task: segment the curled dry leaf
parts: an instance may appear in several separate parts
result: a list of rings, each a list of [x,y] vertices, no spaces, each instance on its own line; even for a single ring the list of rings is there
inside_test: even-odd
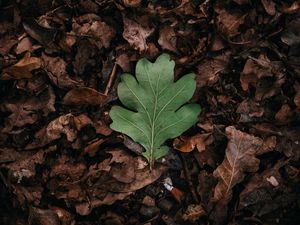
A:
[[[148,37],[154,32],[154,28],[144,27],[140,24],[133,20],[129,19],[124,16],[123,15],[123,19],[124,27],[123,36],[133,48],[141,52],[146,51],[148,48],[148,46],[146,42],[147,37]]]
[[[294,100],[293,100],[298,110],[300,107],[300,86],[297,82],[295,85],[294,83],[294,88],[296,92],[295,97],[294,95]]]
[[[230,200],[232,193],[232,188],[243,180],[246,172],[256,172],[258,169],[260,161],[255,157],[257,156],[273,150],[276,144],[276,137],[273,136],[266,140],[263,140],[259,138],[246,133],[242,132],[238,130],[232,126],[226,127],[226,134],[229,139],[229,141],[226,149],[225,158],[221,165],[217,167],[213,174],[219,180],[217,185],[214,191],[214,200],[217,201],[225,198]]]
[[[58,57],[50,57],[44,54],[42,54],[43,66],[44,69],[47,73],[51,81],[57,86],[61,88],[74,88],[78,86],[82,86],[81,81],[77,81],[70,78],[70,77],[66,71],[67,64],[62,58]]]
[[[24,56],[19,62],[12,66],[4,69],[0,77],[0,80],[9,80],[16,79],[31,78],[32,76],[31,70],[32,71],[41,67],[41,62],[40,58],[35,57],[31,57],[31,55],[28,51]]]
[[[130,7],[135,8],[139,7],[141,3],[141,0],[123,0],[123,2],[126,7]]]
[[[256,117],[257,118],[262,117],[264,114],[264,109],[260,104],[256,102],[251,99],[246,99],[240,103],[236,111],[236,113],[240,114],[239,122],[245,123],[254,121]]]
[[[75,88],[71,90],[65,95],[63,99],[63,103],[69,105],[88,106],[98,106],[106,102],[107,96],[102,94],[91,88],[85,87],[78,87],[80,88]]]
[[[276,13],[276,7],[275,3],[271,0],[261,0],[261,2],[265,10],[269,15],[274,16]]]
[[[190,152],[196,147],[200,153],[201,152],[204,151],[208,145],[212,144],[214,139],[212,135],[212,133],[206,133],[202,134],[198,134],[191,137],[187,137],[181,136],[180,138],[176,138],[173,143],[174,148],[182,152]]]
[[[34,124],[39,118],[39,112],[43,112],[43,115],[46,116],[51,112],[55,111],[54,105],[55,103],[55,96],[51,87],[43,92],[37,97],[33,96],[28,98],[22,97],[20,99],[8,102],[4,102],[0,107],[0,111],[8,111],[12,113],[5,119],[5,127],[1,132],[9,132],[15,127],[19,128],[25,125],[30,124]]]
[[[76,139],[77,135],[77,131],[74,124],[74,117],[70,112],[69,114],[63,115],[57,118],[52,121],[45,127],[44,127],[40,130],[34,135],[34,141],[26,146],[25,149],[31,149],[41,147],[46,145],[57,139],[61,138],[61,135],[64,134],[66,135],[68,142],[72,142]]]
[[[204,86],[210,86],[216,83],[218,80],[221,73],[226,70],[228,63],[230,59],[230,55],[226,53],[213,58],[204,60],[198,65],[196,75],[197,87],[200,88]]]
[[[207,215],[206,214],[205,210],[202,205],[203,204],[193,204],[189,205],[185,212],[184,212],[182,216],[183,220],[188,221],[195,222],[200,218]]]
[[[72,25],[73,30],[77,35],[91,37],[87,39],[91,42],[91,43],[95,45],[100,49],[103,47],[108,48],[110,45],[111,40],[115,37],[116,32],[114,28],[110,26],[101,20],[101,18],[95,14],[86,14],[77,18],[76,18]]]
[[[34,207],[30,207],[29,214],[29,219],[28,219],[30,224],[47,225],[59,225],[61,224],[58,216],[57,213],[52,210],[48,209],[41,209]]]
[[[169,50],[175,52],[177,52],[177,47],[176,45],[177,41],[177,37],[173,27],[169,26],[165,26],[160,29],[160,30],[158,42],[160,46],[164,49]]]
[[[272,217],[279,211],[283,208],[287,208],[289,210],[293,209],[296,204],[297,206],[297,195],[296,191],[289,187],[293,181],[286,182],[285,178],[279,170],[285,171],[289,166],[286,161],[279,160],[272,168],[269,168],[260,174],[256,174],[250,179],[245,188],[240,195],[240,199],[239,208],[241,210],[252,211],[252,213],[257,215],[260,217],[269,215]],[[296,220],[292,219],[294,221],[298,221]]]
[[[227,37],[230,38],[240,34],[239,30],[238,30],[241,24],[243,24],[245,19],[246,15],[243,14],[238,12],[230,12],[224,9],[217,13],[219,13],[219,14],[216,19],[217,20],[216,23],[219,30],[219,31]]]
[[[108,152],[111,154],[111,158],[103,161],[96,166],[91,166],[86,178],[89,181],[84,183],[94,182],[94,184],[86,188],[86,192],[90,193],[90,196],[93,196],[90,202],[78,202],[75,206],[77,212],[82,215],[87,215],[91,212],[93,208],[102,205],[112,205],[116,200],[121,200],[138,190],[150,184],[158,179],[166,169],[163,165],[158,165],[150,171],[140,156],[136,157],[132,156],[128,152],[121,149],[115,149]],[[106,176],[109,175],[109,178]]]

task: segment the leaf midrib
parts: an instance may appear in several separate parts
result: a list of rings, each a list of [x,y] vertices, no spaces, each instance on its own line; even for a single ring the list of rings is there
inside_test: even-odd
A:
[[[155,127],[155,123],[159,117],[159,116],[168,105],[183,91],[186,86],[186,84],[164,105],[158,113],[156,116],[156,113],[158,96],[164,91],[158,92],[158,86],[160,79],[161,75],[159,72],[158,77],[158,78],[156,82],[156,92],[155,92],[150,79],[149,75],[148,70],[144,69],[147,76],[149,84],[153,93],[154,98],[154,102],[153,117],[152,119],[147,109],[143,103],[132,89],[128,86],[126,82],[124,82],[126,86],[136,98],[141,105],[147,115],[150,124],[150,128],[151,132],[150,139],[143,131],[143,134],[147,137],[149,145],[150,145],[150,149],[146,149],[150,151],[150,157],[153,158],[153,153],[154,149],[155,137],[156,139],[158,133],[160,133],[164,130],[174,125],[183,120],[184,119],[182,119],[171,125],[161,130],[155,135],[154,136]],[[165,89],[170,86],[168,85],[162,90],[166,90]],[[126,120],[132,124],[131,121]],[[137,126],[134,126],[140,130]]]

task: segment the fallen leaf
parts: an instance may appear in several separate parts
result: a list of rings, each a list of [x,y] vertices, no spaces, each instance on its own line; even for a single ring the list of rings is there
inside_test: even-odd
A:
[[[280,160],[274,166],[269,168],[261,173],[255,175],[250,179],[245,188],[240,195],[239,210],[249,210],[259,215],[263,215],[269,213],[278,209],[282,207],[282,202],[278,201],[277,198],[285,199],[290,202],[294,200],[288,198],[291,191],[286,185],[286,183],[279,171],[279,169],[282,169],[288,162]]]
[[[239,28],[244,22],[246,15],[236,11],[228,11],[224,9],[217,13],[219,14],[216,18],[216,24],[218,28],[219,31],[227,37],[230,38],[240,34],[239,29]]]
[[[192,205],[188,205],[187,209],[183,212],[182,217],[184,221],[196,222],[199,218],[206,216],[206,213],[202,205],[200,204],[190,204]]]
[[[55,110],[54,106],[55,102],[55,96],[51,87],[44,91],[37,97],[34,96],[27,98],[24,96],[19,99],[16,99],[12,101],[3,103],[0,108],[1,111],[8,111],[12,113],[5,119],[5,128],[1,131],[6,133],[10,132],[15,127],[21,128],[25,125],[30,124],[34,124],[38,120],[41,115],[47,116],[50,112],[54,112]]]
[[[69,225],[73,223],[74,223],[73,218],[70,212],[69,212],[62,208],[55,206],[50,205],[48,206],[50,210],[54,211],[57,215],[60,221],[60,225]]]
[[[206,86],[210,86],[214,84],[219,80],[219,76],[222,72],[226,70],[230,58],[230,54],[223,54],[214,58],[206,59],[201,62],[200,63],[197,67],[196,78],[197,83],[197,87],[200,88]]]
[[[52,165],[51,166],[51,171],[49,175],[51,179],[52,178],[60,179],[64,182],[75,182],[80,180],[80,179],[84,174],[86,170],[86,168],[85,164],[81,162],[75,163],[69,162],[68,158],[66,157],[61,157]]]
[[[107,98],[107,96],[102,94],[98,92],[94,89],[86,87],[80,87],[78,88],[74,88],[69,91],[64,97],[63,99],[63,103],[67,105],[90,106],[98,106],[104,104]]]
[[[85,215],[89,215],[93,209],[100,206],[101,205],[111,205],[118,200],[122,200],[128,196],[132,194],[132,192],[126,192],[124,193],[109,193],[101,200],[102,199],[93,198],[88,202],[84,202],[76,204],[75,206],[76,212],[80,215],[84,216]]]
[[[300,85],[297,83],[295,83],[293,87],[294,87],[296,93],[293,100],[298,110],[300,107]]]
[[[78,131],[85,127],[89,125],[93,125],[93,123],[91,119],[86,115],[85,114],[81,114],[75,117],[74,118],[74,122],[75,126]]]
[[[112,131],[103,121],[97,120],[99,121],[95,121],[93,125],[93,126],[95,129],[97,134],[101,134],[105,136],[109,136],[112,132]]]
[[[160,29],[160,30],[158,42],[160,46],[164,49],[169,50],[175,52],[177,52],[177,47],[176,45],[177,41],[177,37],[173,27],[169,26],[165,26]]]
[[[214,191],[214,200],[217,201],[223,198],[231,198],[232,194],[232,188],[243,180],[246,172],[256,172],[258,169],[260,160],[255,157],[257,156],[273,150],[276,144],[276,137],[273,136],[266,140],[265,141],[259,138],[240,131],[232,126],[226,127],[226,134],[229,139],[229,142],[226,149],[225,158],[221,165],[215,170],[213,174],[219,180],[217,185]]]
[[[281,123],[286,123],[290,122],[291,118],[293,118],[293,113],[291,108],[288,104],[284,104],[276,114],[275,117],[276,120]]]
[[[77,52],[75,57],[75,61],[73,63],[74,72],[79,75],[83,75],[85,73],[86,69],[86,68],[95,66],[96,64],[95,55],[96,57],[97,52],[96,48],[86,40],[82,40],[77,42]]]
[[[154,31],[154,28],[144,27],[142,25],[135,21],[127,18],[124,15],[123,18],[124,27],[123,36],[126,41],[127,40],[130,45],[135,49],[141,52],[145,51],[149,48],[148,47],[146,40]]]
[[[124,5],[127,7],[137,8],[138,7],[141,5],[141,0],[123,0]]]
[[[67,64],[62,58],[58,57],[51,57],[47,56],[44,54],[42,54],[43,66],[44,69],[47,73],[51,81],[57,86],[61,88],[74,88],[80,86],[82,86],[82,82],[71,79],[67,72],[66,73]]]
[[[24,29],[28,35],[29,35],[34,39],[43,45],[47,47],[53,47],[54,44],[52,43],[54,42],[57,35],[58,30],[57,29],[49,28],[42,26],[32,17],[25,17],[27,18],[23,18],[22,24],[23,24]]]
[[[110,45],[111,40],[115,37],[116,32],[114,28],[103,21],[102,21],[100,17],[95,14],[89,13],[91,14],[86,14],[76,18],[72,25],[73,30],[77,35],[82,36],[87,36],[89,41],[100,49],[104,47],[104,48],[108,48]]]
[[[97,139],[99,140],[95,140],[88,144],[84,149],[84,150],[81,154],[82,156],[86,154],[87,154],[91,157],[95,156],[96,152],[99,150],[99,146],[107,140],[105,139]]]
[[[269,15],[274,16],[276,13],[276,8],[274,7],[276,7],[275,3],[271,0],[261,0],[261,2],[265,10]]]
[[[74,121],[74,117],[70,112],[69,114],[63,115],[57,118],[52,121],[47,125],[35,133],[33,142],[28,144],[25,148],[26,149],[32,149],[42,147],[50,143],[55,140],[61,138],[62,134],[65,134],[68,141],[71,142],[75,141],[77,137],[77,131],[75,127]]]
[[[251,99],[245,99],[239,104],[237,108],[236,113],[240,114],[239,122],[244,123],[255,121],[256,118],[259,118],[263,116],[265,111],[264,112],[264,108],[259,104],[261,103],[256,102]]]
[[[29,214],[29,219],[28,219],[30,224],[47,225],[59,225],[61,224],[58,216],[53,210],[47,209],[41,209],[34,207],[30,207]]]
[[[198,134],[191,137],[187,137],[181,136],[180,138],[176,138],[173,143],[174,148],[182,152],[190,152],[196,147],[200,153],[201,152],[204,151],[208,145],[212,144],[214,140],[212,133],[205,133],[203,134]]]
[[[1,80],[21,79],[26,78],[31,78],[32,76],[32,71],[41,67],[41,62],[40,58],[35,57],[31,57],[31,55],[28,51],[24,56],[19,62],[12,66],[4,69],[0,77]]]
[[[16,54],[22,54],[22,53],[27,51],[29,52],[33,52],[33,50],[34,50],[40,47],[41,46],[33,46],[32,41],[33,40],[29,37],[26,37],[22,39],[18,44],[15,50]]]

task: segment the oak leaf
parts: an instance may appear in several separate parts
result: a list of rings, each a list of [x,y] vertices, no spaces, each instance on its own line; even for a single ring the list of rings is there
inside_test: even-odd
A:
[[[142,154],[149,162],[151,167],[155,160],[167,154],[168,150],[168,146],[161,146],[167,139],[174,138],[180,135],[197,122],[197,117],[200,112],[200,106],[196,104],[188,104],[182,107],[180,107],[192,97],[196,87],[195,75],[191,73],[182,77],[181,79],[174,83],[174,63],[167,54],[161,54],[153,64],[144,58],[138,61],[136,68],[136,80],[131,74],[124,74],[121,78],[122,80],[118,87],[118,95],[121,101],[128,109],[118,106],[113,106],[110,112],[110,116],[113,121],[111,128],[119,132],[121,132],[129,136],[135,141],[141,144],[147,150]]]
[[[232,193],[232,188],[243,180],[246,172],[256,172],[259,167],[260,160],[255,157],[257,156],[273,150],[276,144],[276,138],[273,136],[265,140],[240,131],[232,126],[226,127],[226,135],[228,136],[229,140],[226,150],[225,157],[221,165],[217,167],[213,174],[219,180],[217,185],[214,191],[214,200],[218,201],[222,199],[231,199]]]

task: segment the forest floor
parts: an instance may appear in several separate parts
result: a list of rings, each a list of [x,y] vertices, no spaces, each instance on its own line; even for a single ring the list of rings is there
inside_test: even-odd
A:
[[[164,0],[24,0],[20,1],[0,0],[0,225],[68,225],[73,224],[138,225],[142,224],[189,225],[223,224],[240,225],[300,225],[300,1],[258,0]],[[117,93],[117,88],[123,73],[135,74],[135,65],[139,59],[146,58],[152,62],[163,53],[167,53],[175,62],[175,80],[188,73],[194,72],[196,76],[196,91],[190,102],[200,104],[202,109],[197,123],[179,137],[167,141],[170,153],[156,162],[152,171],[141,154],[143,150],[140,145],[126,136],[111,129],[109,111],[113,105],[121,105]]]

